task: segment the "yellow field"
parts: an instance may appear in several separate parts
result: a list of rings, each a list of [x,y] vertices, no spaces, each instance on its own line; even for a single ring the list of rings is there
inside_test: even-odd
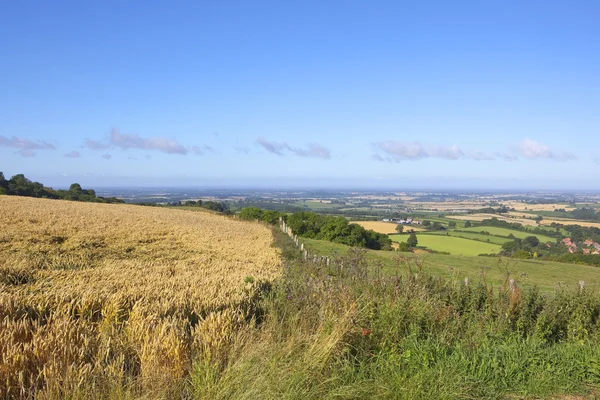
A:
[[[541,221],[541,225],[550,225],[555,222],[556,223],[566,225],[579,225],[585,227],[593,227],[600,228],[600,223],[596,222],[589,222],[577,220],[569,219],[558,218],[555,218],[551,219],[545,219]]]
[[[395,223],[379,221],[349,221],[352,223],[360,225],[366,229],[369,229],[379,233],[386,234],[396,234],[397,232],[396,230],[397,224]],[[406,232],[412,229],[416,232],[425,230],[424,228],[414,225],[405,225],[404,228]]]
[[[556,209],[564,209],[568,212],[576,208],[565,204],[554,203],[552,204],[529,204],[518,201],[508,201],[503,203],[509,208],[513,208],[517,211],[552,211]]]
[[[280,252],[271,246],[273,236],[268,228],[255,223],[246,223],[207,213],[125,205],[92,204],[17,197],[0,196],[0,398],[71,398],[126,397],[123,387],[140,398],[181,398],[181,393],[163,393],[166,387],[176,387],[187,378],[193,358],[200,353],[216,359],[228,345],[234,331],[249,315],[249,298],[256,293],[259,282],[270,281],[280,275]]]

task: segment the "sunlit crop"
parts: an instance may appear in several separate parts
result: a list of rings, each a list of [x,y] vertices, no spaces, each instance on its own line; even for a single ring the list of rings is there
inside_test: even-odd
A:
[[[172,397],[179,393],[164,393],[165,388],[174,391],[173,382],[184,382],[196,354],[218,354],[228,343],[237,327],[250,317],[250,300],[262,283],[272,281],[280,272],[280,252],[271,246],[272,236],[268,228],[255,223],[247,223],[208,213],[126,205],[110,205],[0,196],[0,397],[19,398],[45,398],[90,397],[90,391],[105,397],[123,397],[123,391]]]

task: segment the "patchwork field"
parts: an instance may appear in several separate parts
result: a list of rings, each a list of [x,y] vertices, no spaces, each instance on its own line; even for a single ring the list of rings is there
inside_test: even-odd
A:
[[[514,237],[522,239],[531,236],[536,236],[540,241],[544,243],[550,242],[552,243],[556,242],[556,239],[551,237],[533,233],[514,230],[499,227],[487,226],[477,226],[479,227],[462,228],[461,230],[472,232],[479,232],[483,231],[488,232],[492,235],[507,237],[512,234]]]
[[[435,251],[442,252],[447,252],[454,255],[475,256],[482,254],[495,254],[499,252],[502,246],[495,244],[482,242],[450,236],[422,234],[421,235],[417,235],[418,242],[418,246],[423,246]],[[408,235],[390,235],[390,237],[393,241],[404,242],[408,239]]]
[[[280,251],[271,247],[272,233],[268,228],[255,223],[247,223],[207,213],[125,205],[110,205],[0,196],[0,385],[0,398],[75,398],[126,397],[120,390],[127,388],[135,393],[153,393],[148,398],[181,398],[181,393],[164,393],[162,388],[182,387],[191,367],[191,360],[199,354],[217,356],[227,344],[232,331],[248,317],[248,304],[259,282],[271,281],[280,275]]]

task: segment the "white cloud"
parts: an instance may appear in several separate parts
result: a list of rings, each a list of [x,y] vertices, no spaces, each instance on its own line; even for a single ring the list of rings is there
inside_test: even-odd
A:
[[[568,151],[558,152],[552,151],[548,145],[527,138],[517,145],[513,147],[513,150],[525,158],[534,160],[535,159],[552,159],[562,161],[573,160],[577,159],[576,155]]]
[[[464,153],[456,144],[449,147],[438,146],[434,146],[430,153],[430,157],[442,158],[446,159],[455,160],[466,157]]]
[[[330,151],[329,149],[317,143],[309,143],[307,148],[294,147],[285,142],[281,143],[268,141],[263,137],[257,137],[256,144],[262,147],[269,152],[277,155],[282,156],[288,152],[300,157],[309,157],[327,159],[331,158]]]
[[[403,160],[416,160],[429,157],[429,155],[422,145],[418,142],[385,141],[380,143],[375,144],[376,148],[387,155],[391,161],[399,162]]]
[[[181,144],[177,140],[160,137],[145,137],[135,134],[123,134],[117,129],[113,129],[110,134],[107,142],[85,139],[84,146],[93,150],[103,150],[113,148],[119,148],[123,150],[134,149],[138,149],[156,151],[162,152],[168,154],[176,154],[185,155],[191,152],[198,155],[201,155],[208,151],[213,152],[213,148],[208,145],[187,147]]]

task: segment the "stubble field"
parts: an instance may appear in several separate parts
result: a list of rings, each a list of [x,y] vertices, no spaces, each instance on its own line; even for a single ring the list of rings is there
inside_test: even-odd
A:
[[[94,398],[103,397],[122,398],[134,394],[152,397],[179,398],[194,362],[199,356],[215,359],[226,349],[236,327],[247,322],[252,317],[251,300],[261,284],[270,282],[280,275],[280,251],[272,247],[272,234],[268,228],[257,224],[237,221],[213,214],[124,205],[91,204],[28,198],[0,196],[0,372],[0,398]]]

